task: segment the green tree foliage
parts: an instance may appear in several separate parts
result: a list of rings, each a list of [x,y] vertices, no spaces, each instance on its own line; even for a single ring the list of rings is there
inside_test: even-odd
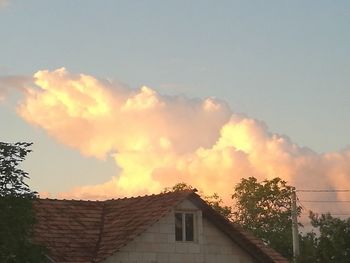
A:
[[[270,246],[275,249],[287,258],[291,259],[293,254],[292,249],[292,237],[291,228],[292,224],[291,217],[291,193],[294,189],[280,178],[276,178],[259,182],[253,176],[246,179],[243,178],[235,187],[232,197],[235,203],[235,210],[233,216],[234,221],[261,239]],[[301,212],[301,207],[296,209],[299,216]]]
[[[29,178],[28,173],[18,168],[19,164],[24,160],[26,156],[31,150],[27,148],[33,144],[29,143],[21,142],[13,144],[8,143],[0,142],[0,197],[23,197],[34,198],[36,195],[36,193],[30,190],[28,186],[24,181],[24,180]]]
[[[317,256],[317,236],[315,232],[311,231],[312,232],[309,232],[304,235],[299,235],[300,252],[300,256],[297,260],[298,263],[303,263],[318,262],[320,262],[316,260]]]
[[[208,196],[204,196],[203,199],[215,210],[223,216],[230,220],[231,216],[232,212],[231,207],[223,205],[223,201],[217,193],[212,194],[214,195]],[[197,191],[197,189],[190,185],[183,182],[180,182],[171,187],[166,187],[163,191],[163,193],[178,191],[188,190]],[[203,196],[203,194],[200,190],[199,194]]]
[[[214,195],[209,196],[205,196],[204,199],[210,206],[220,214],[226,218],[230,220],[231,220],[232,214],[232,208],[229,206],[224,205],[223,201],[217,193],[212,194]]]
[[[349,262],[350,256],[350,218],[344,220],[331,216],[331,214],[323,214],[319,215],[312,212],[310,212],[310,217],[312,226],[318,229],[320,235],[315,235],[313,242],[313,249],[315,256],[313,262],[332,263],[330,262],[345,263]]]
[[[161,192],[164,193],[179,191],[188,190],[196,191],[196,189],[190,185],[185,183],[186,182],[182,182],[178,183],[171,187],[167,187]]]
[[[24,180],[29,178],[27,173],[19,168],[19,164],[24,160],[26,156],[31,150],[27,149],[31,146],[31,143],[17,143],[13,144],[0,142],[0,262],[9,263],[30,263],[45,262],[44,250],[40,247],[31,243],[32,229],[35,219],[32,208],[32,200],[36,198],[37,193],[30,190]]]

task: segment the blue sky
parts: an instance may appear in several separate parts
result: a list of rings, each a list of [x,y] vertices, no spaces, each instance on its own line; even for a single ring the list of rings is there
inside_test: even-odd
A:
[[[71,72],[89,74],[102,79],[108,79],[124,83],[132,88],[147,85],[164,95],[182,94],[190,98],[203,98],[212,96],[226,101],[234,111],[265,122],[271,132],[285,135],[300,146],[306,146],[319,153],[339,150],[349,146],[350,122],[350,51],[350,1],[33,1],[19,1],[11,0],[0,11],[0,76],[17,75],[32,75],[38,70],[64,67]],[[118,170],[110,160],[103,161],[82,157],[76,151],[59,144],[47,136],[40,128],[31,126],[18,117],[10,104],[0,105],[2,124],[1,140],[8,141],[24,140],[35,141],[34,151],[46,154],[33,154],[28,165],[30,171],[37,171],[33,164],[39,160],[43,161],[42,172],[46,170],[54,177],[63,171],[52,171],[52,160],[69,165],[69,173],[85,173],[85,183],[102,182]],[[49,185],[50,177],[37,179],[34,175],[33,182],[37,185]],[[46,188],[52,192],[56,186],[51,185]],[[78,179],[71,179],[73,186]],[[93,175],[97,173],[104,174],[99,177]]]

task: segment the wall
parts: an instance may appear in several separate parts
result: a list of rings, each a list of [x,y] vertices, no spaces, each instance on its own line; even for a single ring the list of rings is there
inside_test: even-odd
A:
[[[252,263],[253,261],[249,255],[248,255],[237,246],[225,235],[206,219],[202,217],[201,212],[189,201],[185,200],[168,215],[160,220],[114,255],[106,260],[104,263],[165,263],[169,262],[188,263],[242,263]],[[196,238],[195,242],[175,242],[174,210],[191,211],[196,211]]]

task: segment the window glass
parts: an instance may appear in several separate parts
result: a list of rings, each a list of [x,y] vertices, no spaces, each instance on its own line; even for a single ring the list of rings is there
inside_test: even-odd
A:
[[[185,223],[186,237],[186,241],[194,241],[194,215],[191,213],[186,213],[185,216]]]
[[[175,213],[175,240],[178,241],[182,241],[183,239],[183,231],[182,224],[183,226],[182,217],[182,213]]]

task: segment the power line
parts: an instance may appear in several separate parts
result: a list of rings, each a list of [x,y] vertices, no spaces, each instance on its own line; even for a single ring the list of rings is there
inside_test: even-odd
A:
[[[301,201],[297,195],[297,200],[300,205],[301,205],[304,210],[310,210],[306,208]]]
[[[317,203],[350,203],[350,200],[343,200],[345,201],[339,200],[298,200],[301,202]]]
[[[348,189],[298,189],[300,190],[296,190],[296,192],[350,192],[350,190]]]
[[[331,216],[341,216],[350,215],[350,213],[333,213],[327,212],[330,213]],[[327,214],[325,213],[319,213],[322,214]]]
[[[301,202],[312,202],[319,203],[326,202],[337,203],[346,202],[350,202],[350,201],[345,201],[327,200],[300,200],[298,196],[297,195],[297,200],[299,204],[300,204],[304,211],[301,211],[302,214],[310,213],[306,210],[312,210],[305,207],[305,205]],[[325,214],[329,213],[333,216],[349,216],[350,214],[349,212],[337,212],[333,213],[330,211],[326,211],[328,212],[317,212],[315,213],[321,214]]]
[[[326,211],[322,212],[315,212],[315,214],[330,214],[332,216],[349,216],[350,214],[350,213],[332,213],[329,211],[326,212]],[[301,213],[303,214],[307,214],[308,212],[306,211],[304,212]]]

